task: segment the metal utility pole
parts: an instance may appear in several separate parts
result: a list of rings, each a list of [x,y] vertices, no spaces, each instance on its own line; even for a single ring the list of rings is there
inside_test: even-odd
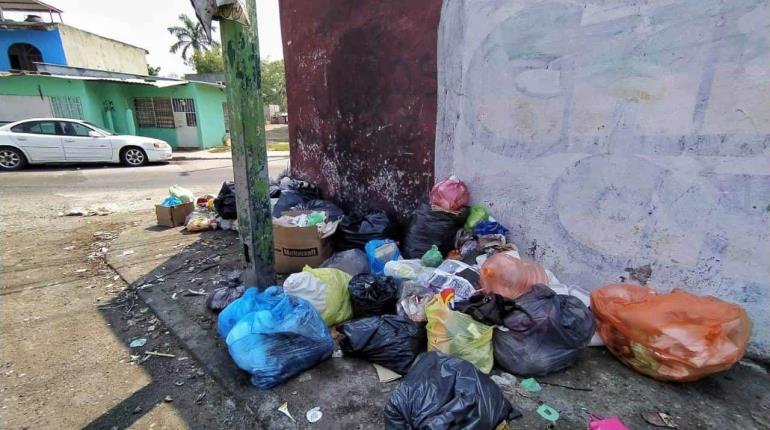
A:
[[[244,281],[261,289],[273,284],[273,264],[274,260],[267,152],[263,106],[261,95],[260,60],[258,42],[256,5],[255,0],[245,0],[245,7],[235,4],[227,7],[236,7],[235,15],[245,13],[247,20],[226,19],[234,13],[232,9],[227,13],[223,13],[223,7],[219,8],[222,50],[224,58],[230,134],[240,236],[243,246],[243,255],[247,268]]]

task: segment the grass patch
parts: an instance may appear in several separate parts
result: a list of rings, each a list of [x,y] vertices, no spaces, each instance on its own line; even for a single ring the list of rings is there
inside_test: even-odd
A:
[[[210,148],[208,151],[208,152],[213,153],[221,153],[230,152],[231,150],[231,148],[226,146],[217,146],[219,147]]]
[[[289,143],[287,142],[269,142],[267,143],[268,151],[289,151]]]

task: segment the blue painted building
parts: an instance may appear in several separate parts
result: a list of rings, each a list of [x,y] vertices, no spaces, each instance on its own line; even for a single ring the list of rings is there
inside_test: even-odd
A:
[[[11,2],[0,3],[0,72],[18,71],[33,71],[37,69],[35,63],[43,63],[124,73],[143,75],[147,73],[146,49],[98,35],[64,24],[61,20],[61,10],[36,0],[15,0]],[[54,21],[54,14],[59,15],[59,22]]]

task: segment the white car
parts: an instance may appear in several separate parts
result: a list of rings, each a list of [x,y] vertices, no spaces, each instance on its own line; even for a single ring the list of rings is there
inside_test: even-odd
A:
[[[33,118],[0,126],[0,170],[18,170],[29,164],[70,162],[103,162],[122,163],[127,166],[134,167],[141,166],[149,162],[171,160],[172,150],[169,144],[161,140],[146,137],[127,135],[115,135],[85,121],[61,118]]]

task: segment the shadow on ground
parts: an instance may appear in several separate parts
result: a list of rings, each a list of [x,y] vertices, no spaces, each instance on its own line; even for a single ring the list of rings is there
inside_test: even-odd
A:
[[[248,383],[248,375],[237,368],[230,358],[223,340],[216,334],[216,315],[205,308],[205,293],[212,291],[228,271],[241,268],[237,235],[231,232],[207,232],[191,238],[174,229],[155,233],[143,225],[123,232],[113,244],[108,261],[131,285],[131,291],[104,310],[104,316],[118,336],[127,344],[137,337],[136,327],[154,324],[155,315],[173,334],[162,341],[151,335],[146,346],[136,351],[171,349],[178,343],[200,364],[182,363],[163,365],[165,358],[155,357],[139,362],[160,383],[132,396],[93,422],[87,428],[126,427],[137,421],[136,405],[145,411],[164,400],[169,373],[175,379],[192,378],[196,394],[178,402],[174,399],[174,406],[191,428],[241,427],[258,421],[260,426],[271,429],[306,428],[336,429],[343,428],[375,429],[384,427],[382,411],[388,396],[399,382],[379,383],[371,364],[352,358],[332,358],[271,390],[258,391]],[[544,402],[559,411],[558,429],[586,429],[588,411],[604,416],[618,416],[632,429],[653,428],[642,419],[642,413],[665,412],[683,429],[769,428],[770,404],[770,380],[765,369],[752,363],[741,363],[726,372],[689,384],[663,383],[643,376],[622,365],[603,348],[590,348],[574,368],[538,379],[544,384],[542,391],[535,393],[511,392],[508,399],[525,415],[513,423],[514,428],[544,428],[547,423],[534,412]],[[217,416],[219,423],[202,423],[197,419],[201,407],[223,408],[224,400],[212,404],[195,400],[202,390],[217,390],[208,379],[200,376],[199,365],[218,385],[238,403],[231,412]],[[305,412],[319,406],[324,415],[321,421],[311,425],[305,418]],[[285,401],[296,422],[276,411]],[[152,260],[156,252],[163,261]],[[152,312],[143,312],[145,305]],[[129,249],[135,252],[123,255]]]

